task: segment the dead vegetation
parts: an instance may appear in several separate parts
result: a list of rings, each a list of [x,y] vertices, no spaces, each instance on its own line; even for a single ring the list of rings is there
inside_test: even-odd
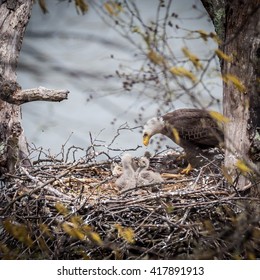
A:
[[[240,192],[226,182],[219,167],[213,162],[189,175],[172,178],[167,174],[163,183],[138,186],[132,189],[121,190],[115,185],[116,177],[111,174],[111,162],[117,158],[100,161],[88,155],[83,159],[68,163],[51,159],[39,160],[30,168],[21,168],[14,174],[6,174],[1,178],[0,207],[0,259],[255,259],[260,257],[259,198],[252,197],[250,189]],[[150,158],[151,168],[161,172],[176,172],[182,163],[169,160],[169,154]]]

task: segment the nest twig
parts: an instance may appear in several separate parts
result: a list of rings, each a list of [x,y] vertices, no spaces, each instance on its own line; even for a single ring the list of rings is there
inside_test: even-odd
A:
[[[188,176],[166,181],[160,184],[141,186],[135,188],[121,191],[115,184],[116,179],[112,174],[110,168],[111,160],[101,162],[85,163],[81,161],[76,161],[72,164],[66,163],[54,163],[42,162],[29,169],[20,168],[18,173],[11,175],[6,174],[1,184],[0,201],[0,255],[2,259],[217,259],[260,258],[259,199],[243,193],[243,196],[228,185],[218,169],[210,165],[203,169]],[[153,159],[155,165],[157,160]]]

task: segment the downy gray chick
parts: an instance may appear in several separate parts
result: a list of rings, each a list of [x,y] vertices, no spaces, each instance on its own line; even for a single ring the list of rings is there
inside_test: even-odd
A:
[[[123,174],[117,179],[115,183],[116,185],[117,186],[123,189],[128,189],[136,187],[136,177],[134,169],[132,163],[132,156],[129,154],[125,154],[122,156],[121,163],[122,161]]]

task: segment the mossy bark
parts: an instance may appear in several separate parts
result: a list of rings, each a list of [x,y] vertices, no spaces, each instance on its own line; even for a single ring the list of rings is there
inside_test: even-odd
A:
[[[226,8],[225,0],[203,0],[201,1],[208,13],[214,25],[216,33],[221,40],[224,40],[225,34],[225,25],[226,11],[225,6]]]

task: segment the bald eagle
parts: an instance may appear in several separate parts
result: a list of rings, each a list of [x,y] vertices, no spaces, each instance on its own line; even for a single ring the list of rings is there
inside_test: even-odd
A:
[[[151,137],[156,134],[162,134],[168,137],[178,145],[184,149],[189,164],[187,168],[183,170],[183,173],[187,173],[191,170],[191,166],[196,167],[202,166],[205,163],[199,155],[209,158],[208,149],[219,146],[224,140],[223,129],[222,124],[219,124],[216,120],[212,118],[209,111],[197,109],[179,109],[159,117],[155,117],[147,121],[148,122],[144,125],[143,136],[143,143],[146,147],[148,145]]]

